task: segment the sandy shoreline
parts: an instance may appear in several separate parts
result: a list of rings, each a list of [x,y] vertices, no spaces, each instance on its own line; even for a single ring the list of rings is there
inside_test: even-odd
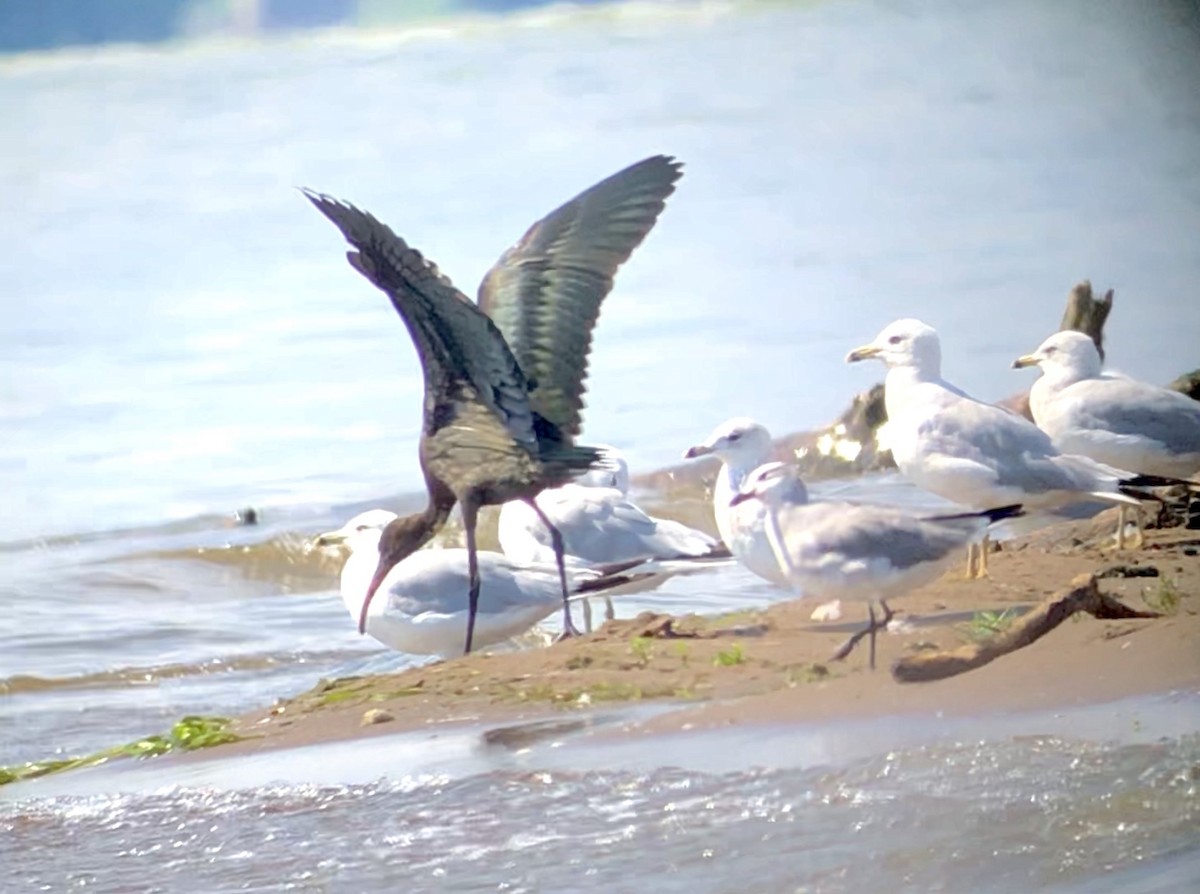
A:
[[[1111,512],[1089,522],[1060,524],[1008,544],[991,558],[991,580],[967,582],[958,569],[893,606],[912,627],[879,638],[879,670],[868,671],[865,645],[843,662],[828,662],[828,655],[866,619],[862,606],[850,606],[845,619],[831,626],[810,622],[811,600],[796,601],[709,619],[646,614],[609,623],[595,634],[544,649],[474,655],[396,673],[326,682],[308,692],[236,719],[244,740],[209,750],[208,756],[227,756],[416,730],[445,729],[464,724],[509,724],[548,718],[581,717],[619,705],[658,703],[665,708],[644,721],[620,725],[604,735],[636,736],[737,725],[800,722],[894,714],[968,715],[988,711],[1033,710],[1103,702],[1136,695],[1200,687],[1200,532],[1179,529],[1149,532],[1149,547],[1136,552],[1101,551],[1095,544],[1113,529]],[[1163,612],[1159,618],[1106,620],[1078,614],[1030,646],[961,676],[928,683],[898,683],[888,670],[896,660],[923,648],[952,648],[972,640],[971,619],[976,612],[1020,612],[1062,589],[1078,574],[1103,572],[1124,565],[1145,576],[1103,576],[1100,588],[1132,608]],[[365,723],[367,713],[383,722]]]

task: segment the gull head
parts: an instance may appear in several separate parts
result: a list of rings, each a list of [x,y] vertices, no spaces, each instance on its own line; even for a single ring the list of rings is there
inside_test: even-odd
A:
[[[1016,358],[1011,366],[1015,369],[1038,365],[1047,374],[1065,375],[1077,378],[1101,376],[1102,360],[1094,341],[1086,334],[1070,330],[1053,333],[1032,353]]]
[[[381,509],[373,509],[355,516],[340,529],[320,535],[313,542],[317,546],[345,545],[353,554],[378,555],[378,561],[361,607],[359,622],[359,632],[364,634],[369,607],[376,592],[393,567],[423,546],[433,536],[433,528],[423,512],[399,518],[395,513]]]
[[[708,455],[715,455],[724,462],[745,467],[753,467],[769,457],[772,445],[770,434],[764,426],[747,417],[735,417],[726,421],[713,430],[705,441],[690,448],[684,453],[684,458],[691,459]]]
[[[855,349],[847,355],[846,362],[855,362],[871,358],[880,359],[888,368],[913,367],[932,374],[939,374],[941,361],[940,340],[934,328],[916,319],[902,319],[889,324],[868,344]]]
[[[622,453],[616,448],[609,445],[599,444],[594,446],[601,454],[601,460],[593,467],[573,479],[573,483],[581,486],[603,488],[614,488],[627,495],[631,484],[628,464]]]
[[[398,517],[395,513],[382,509],[371,509],[357,515],[350,520],[342,527],[336,530],[320,534],[312,541],[316,547],[326,547],[344,545],[352,552],[369,548],[377,548],[384,529]]]
[[[773,461],[760,465],[747,477],[742,488],[731,498],[730,505],[735,506],[753,499],[760,499],[769,506],[787,502],[796,502],[803,503],[807,501],[807,491],[795,466],[780,462]]]

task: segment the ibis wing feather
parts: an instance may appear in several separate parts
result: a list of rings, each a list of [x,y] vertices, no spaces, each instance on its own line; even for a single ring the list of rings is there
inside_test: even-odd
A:
[[[591,334],[603,300],[612,287],[615,273],[653,227],[683,170],[681,163],[662,155],[645,159],[592,186],[533,225],[516,244],[505,252],[484,278],[479,289],[479,306],[496,323],[531,384],[531,409],[556,427],[565,438],[579,435]]]
[[[534,449],[537,443],[525,376],[496,325],[430,262],[376,218],[350,204],[304,189],[305,196],[339,229],[356,251],[347,252],[351,265],[387,295],[408,328],[418,352],[426,378],[426,415],[432,414],[438,401],[453,396],[468,396],[482,401],[499,419],[514,439]]]

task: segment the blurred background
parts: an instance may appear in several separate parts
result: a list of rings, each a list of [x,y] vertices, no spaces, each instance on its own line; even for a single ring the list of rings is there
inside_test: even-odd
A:
[[[555,0],[109,0],[103,3],[91,3],[86,0],[9,0],[0,7],[0,50],[8,52],[121,42],[148,43],[222,35],[261,36],[296,29],[340,26],[355,27],[388,27],[474,13],[500,13],[549,4]],[[571,5],[582,6],[610,0],[577,0]]]
[[[1189,352],[1200,329],[1195,238],[1200,206],[1200,70],[1195,3],[958,3],[647,0],[561,4],[489,0],[227,0],[89,2],[13,0],[0,5],[0,133],[0,250],[7,343],[0,389],[0,483],[8,496],[0,537],[23,538],[186,519],[241,507],[324,507],[420,487],[413,454],[422,388],[413,350],[387,302],[344,265],[342,240],[294,190],[308,185],[358,203],[387,221],[470,293],[489,264],[537,218],[591,183],[652,152],[678,154],[688,171],[657,228],[620,275],[595,334],[585,434],[628,450],[635,473],[666,464],[728,415],[752,414],[780,434],[826,423],[881,372],[842,364],[844,354],[897,316],[918,315],[943,331],[948,376],[982,397],[1001,398],[1029,385],[1007,365],[1056,326],[1066,291],[1082,277],[1117,290],[1109,362],[1158,383],[1197,365]]]
[[[532,222],[591,184],[637,160],[661,152],[686,162],[684,179],[646,242],[619,274],[593,338],[584,437],[624,449],[636,474],[674,463],[721,420],[745,413],[767,424],[777,436],[833,420],[856,394],[883,377],[844,355],[890,321],[916,315],[941,330],[947,377],[984,399],[1000,399],[1030,385],[1030,373],[1008,368],[1057,326],[1068,289],[1083,278],[1117,291],[1108,327],[1110,365],[1159,384],[1200,365],[1200,11],[1194,2],[1120,0],[4,0],[0,2],[0,764],[81,752],[159,731],[183,713],[237,713],[311,686],[320,677],[402,666],[408,658],[359,637],[337,594],[337,563],[306,548],[306,539],[370,505],[417,506],[421,371],[404,328],[386,298],[350,269],[341,237],[296,191],[311,186],[369,209],[437,263],[466,293]],[[943,882],[945,854],[960,856],[960,881],[949,889],[979,889],[978,860],[1000,860],[1006,844],[989,836],[1002,813],[1019,837],[1043,826],[1047,790],[1079,777],[1071,745],[1050,745],[1040,758],[1018,749],[980,758],[1016,775],[970,779],[973,758],[944,786],[940,758],[913,777],[932,780],[914,799],[836,794],[823,814],[807,796],[811,779],[764,776],[713,796],[732,807],[720,840],[743,841],[737,849],[697,858],[707,828],[701,806],[649,846],[596,858],[615,889],[673,847],[679,867],[697,867],[688,891],[722,879],[772,878],[809,864],[765,855],[756,784],[780,789],[817,811],[805,814],[804,859],[845,867],[845,804],[867,804],[891,862],[854,863],[846,891],[889,881],[886,865],[910,867],[919,889]],[[15,827],[35,829],[0,887],[61,890],[90,879],[116,879],[106,891],[145,887],[140,872],[163,844],[160,816],[191,810],[166,796],[96,808],[92,813],[26,803],[0,811],[0,837]],[[306,827],[323,807],[294,790],[295,811],[272,820],[268,791],[229,808],[244,839],[226,852],[160,867],[175,890],[297,882],[301,853],[360,860],[361,825],[387,827],[408,811],[355,795],[353,817]],[[1128,794],[1129,802],[1162,806],[1128,824],[1078,819],[1096,832],[1081,846],[1064,835],[1004,856],[1013,874],[988,876],[1023,890],[1030,879],[1081,878],[1090,884],[1122,861],[1152,864],[1179,832],[1194,843],[1194,811],[1154,792]],[[662,610],[721,610],[788,596],[744,572],[671,582],[651,605]],[[1142,760],[1118,750],[1091,759],[1093,788],[1062,789],[1055,802],[1066,822],[1124,782],[1145,779]],[[498,842],[546,819],[537,797],[495,813]],[[461,851],[427,857],[409,881],[457,859],[464,874],[485,872]],[[447,811],[449,829],[490,781],[429,808]],[[397,875],[371,874],[344,890],[394,889]],[[607,815],[607,787],[580,801],[589,816]],[[840,484],[873,498],[888,481]],[[539,876],[549,891],[570,885],[551,868]],[[274,866],[236,856],[282,849]],[[252,505],[259,524],[237,526],[234,511]],[[963,805],[938,801],[946,791],[967,791]],[[626,822],[630,802],[612,803],[611,817]]]

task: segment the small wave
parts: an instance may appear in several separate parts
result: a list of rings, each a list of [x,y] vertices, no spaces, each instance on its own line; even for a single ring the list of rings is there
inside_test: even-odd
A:
[[[267,654],[147,667],[125,667],[67,677],[44,677],[33,675],[16,675],[0,680],[0,696],[95,688],[127,688],[155,685],[165,680],[221,673],[233,673],[268,670],[279,667],[288,667],[311,662],[338,662],[357,656],[360,653],[344,650],[330,650],[317,652]]]
[[[134,554],[124,558],[133,560],[147,558],[202,561],[225,566],[234,566],[246,569],[254,576],[273,578],[280,572],[332,574],[336,578],[344,558],[337,551],[314,547],[310,537],[294,533],[286,533],[259,543],[230,543],[213,546],[198,546],[179,549],[166,549]],[[253,573],[255,569],[263,573],[259,576]]]

